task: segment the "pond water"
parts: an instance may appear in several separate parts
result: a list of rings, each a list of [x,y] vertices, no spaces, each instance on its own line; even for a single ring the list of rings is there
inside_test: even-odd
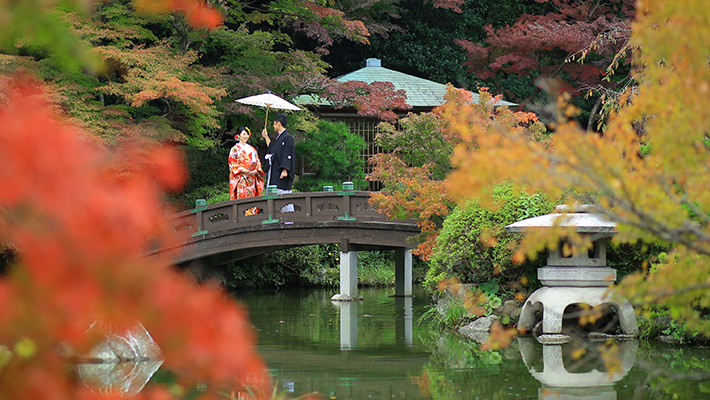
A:
[[[710,377],[701,375],[685,380],[679,377],[710,371],[710,349],[704,348],[674,347],[635,341],[607,345],[603,342],[581,342],[558,346],[541,346],[534,338],[519,338],[505,349],[483,353],[477,344],[454,334],[432,335],[426,322],[418,322],[431,302],[420,288],[411,299],[393,298],[393,288],[378,289],[361,289],[362,302],[340,303],[330,302],[334,290],[290,290],[273,293],[240,293],[235,296],[247,307],[259,337],[259,351],[269,366],[272,378],[282,392],[296,396],[317,392],[325,399],[624,399],[710,399]]]
[[[267,363],[272,379],[283,399],[315,393],[322,399],[412,399],[463,400],[543,399],[547,400],[710,399],[710,348],[674,346],[638,341],[577,341],[562,345],[541,345],[532,337],[518,337],[507,347],[494,351],[482,351],[479,344],[455,333],[437,332],[420,320],[431,304],[423,290],[415,288],[413,298],[393,298],[393,288],[380,289],[361,289],[362,302],[340,303],[329,301],[335,290],[294,290],[266,293],[239,293],[235,296],[248,310],[259,339],[258,350]],[[95,392],[119,391],[129,397],[154,384],[175,382],[175,376],[158,363],[78,365],[77,375]],[[197,384],[191,391],[199,391],[205,388]]]

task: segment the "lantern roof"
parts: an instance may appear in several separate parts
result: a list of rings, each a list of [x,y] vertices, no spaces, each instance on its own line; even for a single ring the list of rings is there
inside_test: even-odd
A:
[[[506,230],[510,232],[524,232],[533,229],[560,227],[574,227],[577,232],[582,233],[608,233],[612,234],[616,233],[616,222],[611,221],[602,214],[595,212],[594,206],[588,205],[577,205],[570,207],[563,205],[555,207],[557,212],[536,217],[525,219],[506,226]]]

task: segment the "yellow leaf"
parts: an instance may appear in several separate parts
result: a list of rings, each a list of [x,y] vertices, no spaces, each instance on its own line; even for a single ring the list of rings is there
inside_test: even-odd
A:
[[[572,352],[572,355],[573,359],[579,359],[583,357],[586,353],[587,351],[584,347],[580,347],[582,348],[577,349]]]
[[[37,352],[37,348],[35,344],[31,339],[27,338],[22,338],[15,346],[15,352],[19,357],[27,359],[32,358]]]

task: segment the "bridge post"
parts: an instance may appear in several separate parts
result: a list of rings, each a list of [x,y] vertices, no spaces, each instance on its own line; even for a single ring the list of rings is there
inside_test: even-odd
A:
[[[412,256],[411,249],[401,248],[396,250],[395,251],[395,296],[402,297],[412,297]]]
[[[359,300],[357,284],[357,271],[358,251],[351,251],[343,252],[341,249],[340,254],[340,293],[333,296],[330,300],[337,301],[346,301]]]

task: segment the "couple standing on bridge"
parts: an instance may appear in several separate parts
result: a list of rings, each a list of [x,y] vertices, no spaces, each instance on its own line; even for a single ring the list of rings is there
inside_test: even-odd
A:
[[[229,182],[230,200],[240,199],[250,197],[263,195],[264,189],[264,174],[259,156],[255,148],[247,143],[251,135],[249,128],[239,126],[234,137],[238,141],[230,150],[228,159],[229,171]],[[265,158],[268,165],[266,185],[275,185],[278,193],[291,193],[292,184],[294,179],[295,165],[295,152],[293,136],[286,131],[287,119],[284,114],[279,114],[274,118],[273,127],[277,134],[276,138],[272,141],[269,136],[267,130],[263,128],[262,135],[268,148]]]

